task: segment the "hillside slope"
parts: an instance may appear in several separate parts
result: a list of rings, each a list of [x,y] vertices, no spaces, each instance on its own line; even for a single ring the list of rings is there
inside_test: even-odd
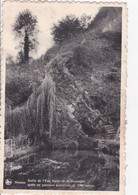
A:
[[[19,103],[14,105],[12,109],[7,106],[6,119],[6,135],[11,136],[21,134],[27,134],[32,139],[32,143],[38,143],[38,139],[41,142],[48,143],[47,145],[55,148],[62,147],[73,147],[73,143],[76,147],[85,148],[89,148],[93,147],[91,140],[91,138],[102,139],[114,139],[120,124],[120,93],[121,71],[121,29],[118,27],[116,31],[114,26],[120,26],[121,22],[121,9],[120,11],[120,15],[115,11],[112,18],[109,17],[109,13],[103,16],[104,20],[100,20],[100,26],[103,28],[99,30],[96,24],[83,34],[79,35],[68,42],[64,43],[60,46],[56,46],[50,49],[38,62],[41,63],[37,68],[28,72],[26,78],[28,78],[26,85],[19,86],[22,88],[23,92],[28,94],[21,103],[19,98]],[[23,89],[27,85],[27,91],[30,85],[28,81],[30,72],[33,77],[31,90],[27,92]],[[7,95],[8,104],[11,104],[11,97]],[[33,67],[33,61],[30,67]],[[108,135],[108,131],[112,134]],[[111,133],[109,127],[111,127]]]

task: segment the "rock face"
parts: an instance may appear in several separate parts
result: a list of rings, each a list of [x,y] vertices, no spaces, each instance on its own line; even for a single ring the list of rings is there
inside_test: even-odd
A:
[[[121,68],[121,39],[119,30],[115,31],[112,28],[105,32],[105,30],[101,31],[97,27],[97,31],[90,29],[82,35],[78,35],[77,38],[54,49],[52,54],[50,54],[50,58],[45,64],[45,57],[43,57],[43,61],[45,73],[45,76],[40,86],[35,88],[25,104],[10,111],[6,116],[6,130],[9,131],[12,129],[12,134],[18,135],[19,132],[27,134],[31,136],[33,141],[31,142],[35,143],[39,140],[50,145],[50,142],[53,147],[65,148],[71,146],[72,140],[77,141],[74,147],[79,147],[84,145],[84,140],[90,142],[89,146],[83,146],[86,147],[93,147],[95,143],[91,143],[91,137],[98,138],[105,138],[108,133],[104,127],[108,125],[112,127],[114,135],[116,134],[120,121],[120,84],[121,74],[120,76]],[[119,17],[115,14],[113,19],[116,23],[120,23]]]

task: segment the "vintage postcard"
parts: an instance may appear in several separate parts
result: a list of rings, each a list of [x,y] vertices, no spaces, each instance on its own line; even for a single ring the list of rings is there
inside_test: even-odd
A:
[[[126,56],[127,24],[127,7],[125,3],[59,2],[4,1],[2,7],[2,41],[1,50],[2,54],[1,79],[2,83],[1,90],[1,134],[0,188],[0,193],[10,193],[53,194],[64,194],[121,195],[125,194],[125,122],[126,88]]]

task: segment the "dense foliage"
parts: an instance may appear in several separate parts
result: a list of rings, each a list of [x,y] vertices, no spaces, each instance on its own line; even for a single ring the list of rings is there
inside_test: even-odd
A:
[[[23,55],[25,61],[27,61],[29,58],[29,52],[33,49],[35,49],[37,45],[36,37],[37,31],[38,33],[37,24],[37,20],[36,16],[33,16],[31,12],[28,9],[20,13],[16,19],[15,23],[13,27],[13,30],[18,38],[20,39],[20,42],[21,52],[23,48],[24,57]],[[20,51],[19,56],[21,53]],[[22,55],[21,58],[22,60]]]
[[[93,147],[91,139],[93,138],[100,139],[105,139],[108,133],[106,129],[114,131],[112,137],[117,133],[120,125],[120,94],[121,72],[121,31],[115,31],[111,29],[114,28],[114,21],[117,21],[116,27],[120,25],[119,19],[116,20],[121,12],[117,12],[118,14],[111,19],[108,14],[105,14],[103,24],[106,19],[106,24],[112,24],[107,31],[99,30],[98,25],[91,29],[85,27],[85,31],[81,34],[77,34],[77,32],[82,32],[81,29],[84,29],[78,19],[70,16],[60,22],[55,28],[57,34],[54,34],[55,41],[57,44],[48,50],[44,56],[37,60],[33,60],[32,63],[24,63],[24,66],[19,66],[14,63],[10,56],[7,60],[6,96],[6,127],[7,137],[14,135],[16,136],[21,133],[35,138],[34,139],[36,143],[38,139],[42,142],[48,142],[47,137],[50,140],[55,148],[63,148],[69,145],[73,142],[83,148]],[[106,25],[101,25],[104,30]],[[69,38],[76,36],[73,40]],[[70,29],[71,26],[75,27]],[[72,33],[72,29],[75,31]]]
[[[53,38],[55,42],[56,43],[58,44],[63,42],[66,41],[72,37],[74,37],[76,36],[87,28],[91,20],[91,17],[84,14],[83,14],[81,18],[80,19],[78,18],[73,15],[69,15],[65,17],[65,18],[58,22],[58,24],[54,24],[52,28],[52,32]]]

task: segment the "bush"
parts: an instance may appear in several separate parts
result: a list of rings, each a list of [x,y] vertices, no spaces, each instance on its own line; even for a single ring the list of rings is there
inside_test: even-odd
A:
[[[6,83],[6,97],[12,102],[11,105],[13,108],[17,106],[21,105],[26,102],[28,98],[31,94],[32,93],[32,89],[29,86],[29,80],[27,77],[26,79],[24,74],[24,77],[19,76],[14,77],[13,79],[9,80],[10,81]]]
[[[19,51],[16,58],[16,62],[18,65],[22,65],[20,64],[25,63],[24,55],[22,51]]]
[[[52,29],[52,33],[55,43],[59,44],[66,40],[70,39],[70,38],[75,36],[84,29],[83,28],[83,27],[80,22],[78,18],[77,18],[73,15],[68,15],[70,16],[66,16],[66,18],[61,21],[56,25],[54,24]]]

